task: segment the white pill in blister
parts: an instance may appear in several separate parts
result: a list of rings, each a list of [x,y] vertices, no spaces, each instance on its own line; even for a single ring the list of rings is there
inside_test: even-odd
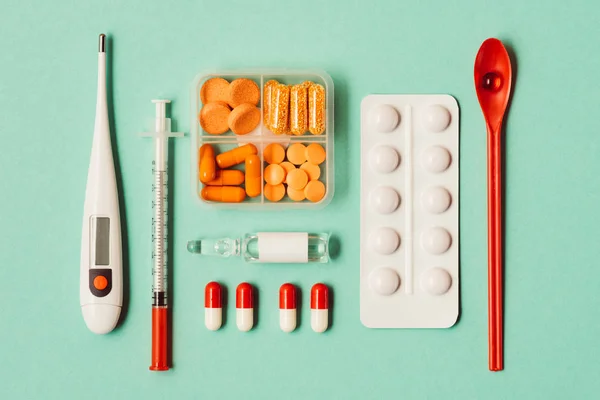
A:
[[[395,170],[398,166],[400,161],[400,157],[397,151],[393,147],[381,145],[376,147],[371,150],[370,159],[371,165],[374,170],[381,173],[389,173]]]
[[[427,108],[423,114],[423,122],[425,126],[429,131],[436,132],[440,132],[444,130],[449,126],[451,119],[451,115],[448,109],[440,105],[432,105]]]
[[[428,148],[423,152],[421,157],[423,166],[430,172],[437,173],[445,171],[449,166],[451,162],[451,156],[449,152],[446,148],[439,146],[433,146]]]
[[[370,126],[374,128],[377,132],[386,133],[393,131],[397,127],[399,123],[400,117],[398,112],[393,106],[385,104],[381,104],[383,105],[378,105],[372,108],[369,113],[369,122]]]
[[[400,245],[400,238],[398,233],[394,229],[386,227],[381,227],[372,232],[369,239],[371,249],[380,254],[388,255],[394,253]]]
[[[450,288],[452,284],[452,279],[450,275],[446,270],[442,268],[436,267],[428,270],[423,273],[420,280],[422,289],[427,292],[434,295],[441,295],[447,292]]]
[[[380,186],[375,189],[371,192],[370,199],[370,203],[373,209],[377,212],[381,214],[389,214],[395,211],[398,207],[400,203],[400,196],[397,191],[390,187]]]
[[[430,187],[423,192],[421,200],[423,206],[428,212],[438,214],[443,212],[447,210],[451,203],[451,197],[449,191],[441,187]]]
[[[450,246],[452,241],[450,233],[446,229],[439,227],[434,227],[423,233],[421,237],[422,247],[428,252],[432,254],[441,254],[447,251]]]
[[[369,278],[370,285],[371,289],[379,294],[384,295],[390,295],[394,293],[398,288],[400,284],[400,277],[396,271],[390,268],[385,267],[383,268],[378,268],[371,272]]]

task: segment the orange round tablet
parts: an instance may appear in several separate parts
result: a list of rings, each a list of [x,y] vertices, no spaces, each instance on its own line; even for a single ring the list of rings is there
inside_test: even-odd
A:
[[[294,188],[288,186],[287,191],[288,196],[291,200],[296,201],[303,201],[306,197],[303,189],[299,190],[293,189]]]
[[[325,161],[326,157],[326,153],[324,148],[319,144],[313,143],[306,147],[306,158],[310,163],[318,165]]]
[[[264,180],[269,184],[273,185],[277,185],[283,182],[286,174],[284,168],[277,164],[272,164],[267,166],[264,170]]]
[[[264,194],[267,199],[273,202],[277,202],[281,200],[284,196],[286,191],[284,186],[281,182],[280,184],[276,185],[265,184],[264,189]]]
[[[253,80],[245,78],[240,78],[232,81],[229,87],[229,93],[228,102],[231,107],[234,108],[244,103],[249,103],[255,106],[258,105],[260,98],[260,91],[258,85]]]
[[[311,163],[309,162],[305,162],[305,163],[301,165],[300,169],[305,171],[306,172],[308,176],[310,181],[319,179],[321,171],[319,166]]]
[[[308,181],[308,177],[307,173],[303,170],[299,169],[295,169],[288,174],[286,178],[286,182],[288,186],[294,189],[299,190],[303,189],[307,185]]]
[[[263,151],[263,155],[266,162],[270,164],[279,164],[283,162],[285,157],[285,151],[284,147],[280,144],[274,143],[270,143]]]
[[[305,197],[312,202],[317,202],[321,200],[324,196],[326,191],[325,186],[321,181],[316,180],[308,182],[308,183],[304,189]]]
[[[287,152],[287,158],[292,164],[299,165],[303,164],[306,160],[306,146],[300,143],[294,143],[288,147]]]
[[[229,106],[223,102],[210,102],[202,107],[199,117],[199,121],[204,131],[209,134],[219,135],[229,131],[228,118],[231,112]]]
[[[255,129],[259,124],[261,115],[259,110],[256,106],[249,103],[243,103],[232,110],[228,117],[228,126],[236,135],[244,135],[249,133]]]
[[[286,175],[291,171],[297,168],[290,162],[286,161],[279,164],[286,172]]]
[[[229,82],[222,78],[216,77],[208,80],[203,84],[200,90],[200,98],[202,103],[206,104],[217,101],[227,102],[229,97]]]

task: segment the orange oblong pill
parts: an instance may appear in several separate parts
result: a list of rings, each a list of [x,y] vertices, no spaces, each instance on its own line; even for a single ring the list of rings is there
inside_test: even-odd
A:
[[[287,133],[289,124],[289,104],[290,90],[289,86],[277,83],[272,89],[270,109],[270,123],[269,123],[271,131],[276,134],[280,134]]]
[[[310,132],[315,135],[321,135],[325,130],[325,90],[322,85],[311,83],[308,89],[308,96],[309,120],[308,127]]]
[[[238,203],[243,201],[246,197],[246,193],[243,188],[235,186],[206,186],[201,190],[201,195],[204,200],[217,202]]]
[[[245,161],[245,186],[246,194],[250,197],[256,197],[260,195],[261,191],[262,184],[261,179],[261,161],[258,155],[254,154],[248,156]]]
[[[294,143],[288,147],[287,152],[287,159],[293,164],[298,165],[302,165],[306,160],[306,146],[300,143]]]
[[[265,197],[269,200],[273,202],[277,202],[281,200],[285,195],[286,191],[284,185],[282,184],[275,185],[271,185],[267,183],[264,187],[264,191]]]
[[[290,132],[295,135],[301,135],[305,133],[308,127],[308,104],[307,100],[308,92],[308,86],[304,84],[297,85],[293,85],[290,90],[290,109],[289,113],[290,125]]]
[[[283,182],[285,178],[286,174],[285,170],[280,165],[276,164],[271,164],[266,167],[264,171],[264,180],[269,184],[273,185],[277,185]]]
[[[264,158],[267,163],[272,164],[279,164],[283,162],[285,158],[285,151],[284,147],[280,144],[276,143],[272,143],[264,148],[263,153]]]
[[[256,146],[250,143],[245,145],[244,145],[220,154],[216,158],[216,162],[220,169],[224,169],[244,162],[247,156],[259,153],[258,152]]]
[[[316,143],[312,143],[306,147],[306,158],[308,162],[318,165],[322,163],[326,160],[326,152],[322,145]]]
[[[309,180],[310,181],[319,179],[321,172],[320,167],[317,165],[313,164],[309,162],[305,162],[307,163],[302,164],[300,168],[300,169],[305,171],[307,173]]]
[[[244,181],[245,177],[243,172],[239,170],[219,170],[221,171],[216,171],[216,178],[204,184],[212,186],[234,186],[241,185]]]
[[[267,129],[271,130],[271,124],[270,126],[271,118],[271,105],[273,89],[278,82],[274,80],[268,80],[264,85],[262,104],[263,114],[263,123],[267,128]]]
[[[288,174],[286,178],[286,183],[289,185],[287,186],[297,190],[304,189],[308,182],[308,175],[304,170],[300,169],[295,169]]]
[[[208,182],[216,178],[216,173],[215,156],[213,147],[209,144],[205,144],[200,147],[199,152],[199,180],[204,183]]]
[[[326,191],[325,185],[320,181],[316,180],[308,182],[308,183],[304,189],[304,192],[307,199],[312,202],[317,202],[321,200],[324,196]]]

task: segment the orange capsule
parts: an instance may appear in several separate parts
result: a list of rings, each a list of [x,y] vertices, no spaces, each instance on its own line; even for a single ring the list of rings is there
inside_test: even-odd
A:
[[[199,152],[199,180],[204,183],[208,182],[216,178],[216,173],[215,156],[213,147],[209,144],[205,144],[200,147]]]
[[[216,162],[220,169],[224,169],[244,162],[247,156],[259,153],[257,152],[257,147],[250,143],[245,145],[244,145],[220,154],[216,158]]]
[[[215,179],[205,183],[206,185],[213,186],[232,186],[241,185],[244,181],[244,173],[239,170],[221,170],[216,172]]]
[[[289,113],[290,125],[290,132],[295,135],[301,135],[306,132],[308,125],[308,104],[307,100],[308,94],[308,87],[304,84],[297,85],[293,85],[290,90],[290,109]]]
[[[276,134],[288,133],[289,124],[289,107],[290,87],[283,84],[277,84],[272,88],[270,111],[270,129]]]
[[[201,190],[201,195],[204,200],[218,202],[236,203],[241,202],[245,199],[246,194],[243,188],[235,186],[206,186]]]
[[[250,197],[255,197],[260,195],[262,186],[261,181],[261,163],[260,158],[256,155],[251,155],[246,158],[245,163],[245,186],[246,194]]]
[[[315,135],[321,135],[325,130],[325,104],[326,100],[324,87],[318,84],[312,83],[308,90],[309,125],[308,127],[310,132]]]

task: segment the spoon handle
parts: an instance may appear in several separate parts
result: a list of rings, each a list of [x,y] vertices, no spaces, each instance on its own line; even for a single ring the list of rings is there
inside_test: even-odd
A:
[[[502,159],[501,136],[501,125],[495,131],[488,126],[488,317],[489,339],[489,370],[494,371],[503,370],[503,279],[502,274],[503,264],[503,254],[502,241],[503,237],[502,226]]]

